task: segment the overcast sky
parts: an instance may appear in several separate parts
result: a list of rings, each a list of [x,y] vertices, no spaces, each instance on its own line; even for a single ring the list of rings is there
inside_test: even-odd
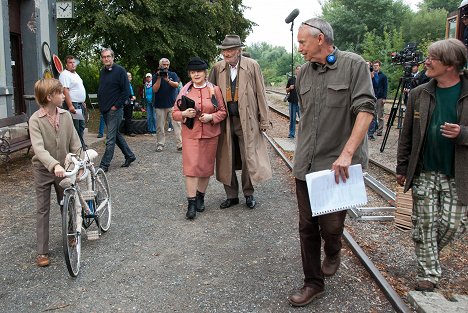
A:
[[[258,42],[264,41],[275,46],[284,46],[289,52],[291,49],[291,33],[290,28],[291,24],[286,24],[284,20],[296,7],[300,12],[294,23],[294,44],[296,44],[297,29],[301,22],[313,17],[320,15],[321,11],[321,7],[318,0],[291,0],[283,1],[261,0],[244,0],[242,4],[252,8],[245,10],[244,15],[247,18],[255,22],[258,26],[254,27],[252,32],[246,40],[247,45]],[[414,11],[417,9],[416,5],[422,0],[405,0],[404,2],[410,4]]]

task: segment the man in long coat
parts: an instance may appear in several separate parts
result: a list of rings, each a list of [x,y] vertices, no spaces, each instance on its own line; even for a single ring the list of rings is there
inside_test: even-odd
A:
[[[221,88],[226,104],[229,117],[221,123],[221,133],[218,144],[216,164],[216,179],[223,183],[228,198],[220,204],[220,208],[223,209],[239,203],[238,192],[239,186],[235,170],[242,170],[242,188],[246,201],[246,205],[252,209],[256,206],[256,201],[253,195],[254,191],[253,185],[269,179],[272,175],[270,163],[265,143],[262,134],[269,126],[268,109],[263,78],[259,65],[255,60],[245,57],[241,57],[241,49],[243,45],[238,35],[227,35],[218,48],[222,49],[223,60],[214,65],[209,76],[209,81]]]

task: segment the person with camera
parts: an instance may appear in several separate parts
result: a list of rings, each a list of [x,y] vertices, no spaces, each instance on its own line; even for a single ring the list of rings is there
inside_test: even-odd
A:
[[[185,182],[188,204],[186,218],[191,219],[195,218],[197,212],[203,212],[205,208],[204,200],[205,194],[210,178],[214,173],[214,167],[219,136],[221,132],[220,124],[226,117],[226,111],[221,91],[219,87],[207,82],[207,71],[208,65],[205,61],[198,57],[191,57],[187,66],[188,75],[191,81],[184,86],[181,90],[174,105],[174,109],[172,115],[175,122],[184,122],[182,126],[182,146],[183,144],[182,155],[183,174],[185,177]],[[183,105],[183,101],[188,101],[192,100],[193,106]]]
[[[241,53],[243,45],[238,35],[226,35],[219,48],[224,59],[216,63],[210,72],[209,81],[221,88],[226,104],[228,116],[221,124],[221,133],[219,140],[216,162],[216,179],[223,183],[227,198],[220,205],[220,209],[228,208],[239,203],[239,184],[235,170],[242,170],[241,179],[242,189],[248,209],[254,209],[256,205],[256,200],[253,195],[254,191],[253,184],[264,181],[272,177],[272,173],[266,145],[262,134],[270,125],[264,82],[259,64],[252,58],[242,57]]]
[[[309,194],[305,176],[309,173],[328,169],[334,171],[335,183],[343,184],[349,177],[348,169],[353,164],[362,164],[363,169],[367,166],[368,158],[366,134],[374,112],[375,100],[369,75],[369,68],[362,57],[354,53],[338,50],[334,45],[333,29],[329,23],[319,18],[312,18],[302,23],[297,34],[298,52],[302,54],[306,63],[302,65],[296,79],[296,88],[302,116],[299,123],[293,171],[295,179],[299,218],[299,235],[304,277],[303,286],[297,293],[288,297],[289,303],[293,306],[305,306],[325,293],[325,276],[333,276],[340,266],[342,241],[346,210],[334,212],[314,217],[312,215]],[[325,257],[322,264],[321,260],[322,240]]]
[[[296,116],[300,119],[300,113],[299,109],[297,93],[295,88],[295,84],[296,78],[301,66],[299,64],[295,69],[295,75],[289,78],[286,87],[286,91],[288,95],[287,99],[289,103],[289,109],[290,121],[288,138],[295,138],[296,120]]]
[[[415,88],[410,92],[402,130],[399,139],[397,154],[396,180],[399,185],[404,187],[404,192],[412,188],[413,207],[412,216],[412,233],[418,265],[416,291],[433,291],[440,280],[442,272],[439,258],[441,250],[453,239],[462,234],[466,229],[468,205],[468,168],[465,163],[468,158],[468,88],[468,71],[462,69],[467,61],[467,49],[461,41],[452,38],[433,42],[428,49],[428,56],[425,61],[426,73],[432,80]]]
[[[384,107],[385,101],[387,97],[388,87],[388,81],[387,77],[381,70],[381,63],[378,59],[373,62],[373,73],[372,82],[376,99],[377,99],[376,105],[377,121],[377,128],[376,130],[377,136],[382,136],[384,124]],[[373,136],[373,133],[370,135]]]
[[[173,106],[176,99],[179,82],[179,78],[175,72],[169,71],[170,61],[166,58],[160,58],[158,71],[154,75],[152,80],[153,82],[153,104],[155,111],[157,144],[156,151],[159,152],[163,151],[166,139],[165,136],[165,125],[172,114]],[[173,126],[178,151],[182,150],[181,128],[180,123],[174,121]]]

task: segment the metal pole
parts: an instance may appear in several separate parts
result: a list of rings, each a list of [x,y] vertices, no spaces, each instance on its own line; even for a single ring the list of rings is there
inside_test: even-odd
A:
[[[291,24],[291,77],[295,76],[294,75],[294,61],[293,56],[294,46],[293,42],[294,42],[293,32],[294,20],[293,20]]]

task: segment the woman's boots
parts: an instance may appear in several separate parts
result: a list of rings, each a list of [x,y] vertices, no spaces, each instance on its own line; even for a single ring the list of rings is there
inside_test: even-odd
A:
[[[188,204],[186,216],[187,219],[194,219],[196,215],[196,197],[188,197]]]
[[[186,216],[187,219],[194,219],[196,215],[196,212],[203,212],[205,209],[204,199],[205,193],[202,193],[197,190],[196,197],[188,197],[188,204]]]
[[[204,199],[205,193],[199,192],[197,189],[196,196],[196,211],[199,212],[203,212],[205,209]]]

